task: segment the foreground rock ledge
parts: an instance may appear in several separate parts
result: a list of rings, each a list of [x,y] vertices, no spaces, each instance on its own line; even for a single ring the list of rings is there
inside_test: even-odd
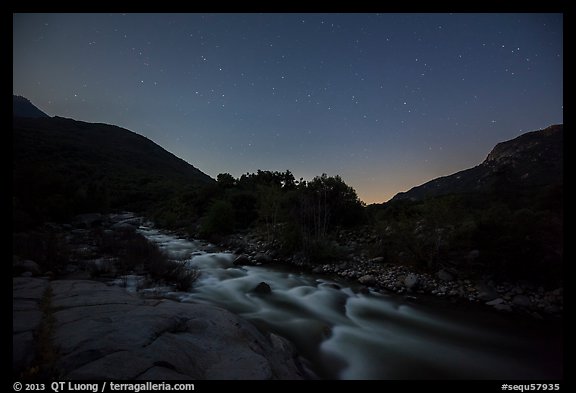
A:
[[[303,379],[309,377],[290,343],[276,335],[265,336],[250,323],[223,309],[211,305],[144,299],[127,293],[121,288],[108,286],[100,282],[85,280],[63,280],[51,281],[17,278],[13,283],[14,299],[30,298],[28,294],[20,293],[23,289],[51,287],[53,293],[51,304],[55,321],[53,343],[59,354],[57,367],[66,379],[112,379],[161,380],[180,379]],[[14,327],[22,324],[21,318],[30,318],[29,313],[23,313],[15,309],[13,313]],[[30,349],[29,345],[14,348],[15,352]],[[14,334],[23,334],[15,329]]]

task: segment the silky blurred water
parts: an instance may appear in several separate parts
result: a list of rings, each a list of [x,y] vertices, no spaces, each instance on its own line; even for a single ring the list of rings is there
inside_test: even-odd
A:
[[[362,291],[350,284],[278,267],[234,266],[232,262],[235,256],[228,253],[208,253],[199,251],[200,243],[177,238],[148,227],[141,227],[139,231],[149,239],[155,242],[172,257],[200,270],[201,276],[190,293],[170,294],[183,302],[203,302],[218,305],[246,318],[263,330],[274,332],[288,338],[311,363],[320,377],[335,379],[552,379],[562,378],[562,333],[560,323],[533,320],[520,316],[501,315],[478,307],[457,307],[425,297],[412,299],[401,296]],[[257,294],[252,291],[261,281],[269,284],[272,290],[271,294]]]

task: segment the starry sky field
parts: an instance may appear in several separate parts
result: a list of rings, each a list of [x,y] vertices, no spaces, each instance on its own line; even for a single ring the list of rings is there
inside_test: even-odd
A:
[[[291,170],[295,177],[309,179],[319,174],[340,175],[366,203],[384,202],[396,194],[426,181],[480,164],[496,143],[563,121],[563,14],[522,13],[450,14],[241,14],[232,14],[13,14],[13,93],[24,96],[49,115],[117,125],[141,134],[214,177],[225,171],[235,176],[258,170]]]

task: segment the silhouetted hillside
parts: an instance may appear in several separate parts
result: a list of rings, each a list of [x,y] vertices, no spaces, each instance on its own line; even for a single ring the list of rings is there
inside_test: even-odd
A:
[[[563,125],[554,125],[545,129],[526,133],[514,139],[497,144],[483,163],[475,167],[447,176],[438,178],[413,188],[406,192],[398,193],[392,200],[408,199],[415,200],[421,200],[425,198],[443,195],[480,192],[484,193],[497,192],[506,193],[510,191],[516,192],[524,189],[541,186],[563,185]]]
[[[67,218],[76,213],[117,208],[146,211],[169,199],[177,193],[196,189],[200,186],[214,183],[213,179],[188,163],[172,154],[148,139],[131,131],[115,126],[97,123],[89,123],[57,117],[51,118],[30,118],[14,117],[13,136],[13,171],[15,215],[24,215],[27,221],[35,222],[47,219],[57,220]]]
[[[21,96],[13,95],[13,116],[16,117],[42,118],[49,117],[49,116],[35,106],[26,98]]]

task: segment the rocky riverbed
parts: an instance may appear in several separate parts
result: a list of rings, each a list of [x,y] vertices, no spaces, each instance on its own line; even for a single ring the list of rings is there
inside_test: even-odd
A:
[[[477,279],[466,277],[453,269],[441,269],[434,272],[424,272],[411,266],[386,263],[383,257],[370,258],[365,251],[374,235],[363,236],[348,230],[335,245],[349,251],[346,258],[329,263],[316,264],[308,262],[300,255],[279,258],[272,246],[268,244],[263,237],[254,232],[232,235],[220,243],[220,247],[239,254],[234,264],[245,265],[287,264],[313,273],[331,276],[337,276],[342,279],[353,281],[383,292],[391,292],[408,296],[421,295],[429,295],[453,301],[479,303],[500,312],[525,314],[536,318],[561,317],[563,309],[563,288],[545,289],[527,282],[498,282],[488,277]],[[474,258],[478,251],[472,249],[470,257]]]
[[[362,252],[364,245],[356,238],[348,259],[324,264],[309,264],[297,255],[282,259],[257,233],[235,234],[217,246],[157,229],[134,215],[126,213],[109,216],[94,215],[81,217],[69,225],[49,225],[47,231],[57,232],[56,240],[66,245],[65,263],[53,271],[29,259],[14,258],[14,291],[14,375],[30,376],[52,369],[52,374],[69,378],[102,378],[107,377],[151,379],[291,379],[316,378],[310,367],[322,378],[354,379],[393,378],[537,378],[557,376],[561,337],[556,330],[557,321],[540,321],[522,316],[501,315],[493,309],[505,314],[518,312],[545,319],[556,319],[561,313],[538,312],[529,306],[515,305],[520,294],[531,299],[533,287],[508,296],[515,285],[477,282],[448,270],[425,274],[409,267],[389,265]],[[152,280],[144,270],[127,271],[114,256],[106,254],[96,239],[106,234],[114,237],[126,229],[135,230],[155,244],[172,259],[201,273],[191,290],[181,291],[173,285]],[[462,308],[445,307],[452,302],[491,303],[483,307],[469,307],[465,322],[461,317]],[[230,353],[237,357],[240,371],[223,360]],[[495,298],[479,301],[483,290]],[[516,332],[517,325],[523,325],[521,339]],[[173,351],[179,355],[173,360],[166,354]],[[525,354],[518,354],[518,349],[527,347]],[[133,365],[127,359],[139,358]],[[503,355],[501,345],[509,349]]]
[[[341,260],[318,264],[308,262],[299,254],[280,257],[273,246],[267,243],[266,239],[255,231],[228,236],[216,246],[205,242],[198,241],[201,248],[207,251],[227,251],[237,254],[236,265],[251,265],[258,266],[272,264],[289,265],[302,270],[356,282],[377,290],[410,296],[424,294],[453,301],[479,303],[500,312],[527,314],[535,318],[561,317],[563,310],[563,287],[545,289],[527,282],[499,282],[489,277],[477,278],[469,277],[452,268],[444,268],[433,272],[423,271],[412,266],[386,263],[383,257],[371,258],[367,251],[377,236],[367,228],[355,231],[341,231],[336,246],[346,251],[346,257]],[[97,214],[89,214],[78,216],[72,225],[54,226],[56,230],[65,232],[67,241],[75,250],[88,255],[96,249],[89,233],[91,228],[109,225],[108,231],[130,227],[135,228],[142,222],[141,218],[126,213],[112,216]],[[85,258],[81,256],[67,266],[69,276],[76,278],[88,278],[87,272],[96,269],[104,269],[103,265],[112,263],[104,257]],[[18,260],[14,267],[25,276],[40,275],[41,269],[33,260]],[[476,258],[479,250],[471,250],[469,257]]]

